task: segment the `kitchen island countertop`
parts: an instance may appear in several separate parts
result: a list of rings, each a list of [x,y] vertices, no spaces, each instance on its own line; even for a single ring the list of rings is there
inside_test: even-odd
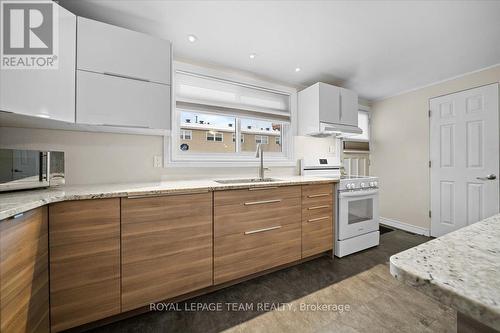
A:
[[[499,214],[392,256],[390,260],[390,270],[392,275],[398,279],[432,297],[444,304],[450,306],[462,314],[494,329],[500,330],[500,214]]]

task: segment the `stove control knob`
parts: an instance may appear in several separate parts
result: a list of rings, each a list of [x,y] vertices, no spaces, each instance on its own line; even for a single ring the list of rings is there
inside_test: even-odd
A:
[[[375,182],[370,182],[369,185],[370,187],[374,187],[375,186]]]
[[[361,183],[360,186],[361,188],[365,188],[366,186],[366,184],[365,183]]]
[[[378,182],[376,181],[374,182],[373,182],[375,187],[378,186]]]
[[[347,185],[346,183],[346,188],[349,189],[351,189],[351,185],[349,182]]]
[[[355,183],[351,183],[351,189],[355,189],[356,185]]]

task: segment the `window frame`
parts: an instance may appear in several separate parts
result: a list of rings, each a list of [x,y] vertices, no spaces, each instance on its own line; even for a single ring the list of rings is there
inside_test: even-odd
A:
[[[371,143],[371,112],[369,108],[362,108],[360,104],[357,113],[365,113],[367,114],[368,124],[367,123],[368,130],[368,139],[364,139],[353,137],[348,137],[344,138],[345,141],[362,142],[366,142]],[[359,127],[359,122],[358,125]]]
[[[192,140],[192,130],[180,129],[180,140],[182,140],[187,141]],[[189,133],[189,139],[186,138],[186,133]]]
[[[255,137],[255,143],[257,144],[261,143],[259,144],[269,144],[269,137],[268,135],[264,135],[256,134]],[[265,139],[266,142],[264,143],[262,142],[265,137],[266,141]],[[257,137],[259,137],[259,142],[257,141]]]
[[[225,133],[221,132],[206,131],[206,141],[209,142],[214,142],[223,143],[224,141],[224,134]],[[213,138],[213,140],[208,140],[210,134]],[[218,135],[220,135],[221,140],[217,140]]]
[[[272,166],[295,166],[293,143],[293,138],[296,134],[297,92],[296,88],[281,85],[247,76],[239,73],[223,71],[175,61],[172,68],[173,92],[174,88],[175,73],[177,70],[194,72],[201,75],[205,75],[265,89],[271,89],[289,95],[290,101],[290,119],[286,121],[270,114],[262,115],[242,116],[235,114],[219,113],[215,110],[194,110],[184,107],[177,107],[174,91],[172,101],[171,124],[171,136],[163,143],[166,150],[166,166],[177,167],[209,167],[220,166],[224,167],[243,166],[256,166],[260,163],[255,157],[255,153],[241,151],[233,153],[201,153],[197,152],[183,153],[178,149],[179,137],[178,132],[180,128],[180,115],[182,111],[206,113],[217,115],[235,117],[236,121],[234,136],[242,135],[240,118],[269,121],[273,121],[282,124],[281,133],[281,152],[267,152],[266,157],[266,164]],[[235,145],[241,147],[242,142],[235,141]]]

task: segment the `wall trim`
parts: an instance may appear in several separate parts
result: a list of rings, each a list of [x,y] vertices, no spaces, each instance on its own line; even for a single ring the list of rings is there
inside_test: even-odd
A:
[[[418,90],[426,88],[453,80],[457,79],[473,74],[500,66],[500,63],[496,64],[468,72],[451,77],[447,78],[437,81],[431,83],[406,90],[390,95],[383,97],[374,99],[372,103],[375,102],[379,102],[384,100],[402,95],[409,93],[414,92]]]
[[[383,217],[379,217],[380,224],[406,231],[416,234],[427,236],[429,237],[430,235],[430,229],[412,225],[407,223],[396,220]]]

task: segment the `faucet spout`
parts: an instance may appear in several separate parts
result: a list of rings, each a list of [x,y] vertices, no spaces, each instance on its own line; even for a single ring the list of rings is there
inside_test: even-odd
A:
[[[263,157],[264,155],[262,145],[260,142],[257,146],[256,153],[256,158],[260,158],[259,177],[262,181],[264,178],[264,172]]]

